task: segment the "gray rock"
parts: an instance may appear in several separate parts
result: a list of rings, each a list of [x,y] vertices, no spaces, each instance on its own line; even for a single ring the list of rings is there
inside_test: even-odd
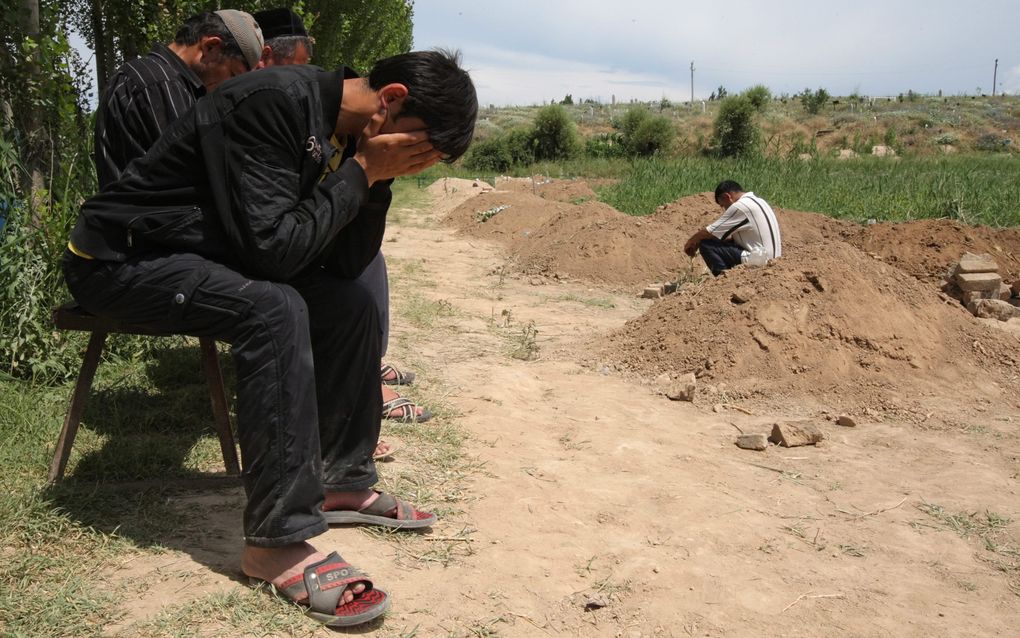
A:
[[[774,424],[768,440],[784,447],[794,447],[808,445],[813,445],[824,440],[824,436],[820,429],[811,422],[807,420]]]
[[[975,273],[998,273],[998,265],[992,256],[986,253],[977,254],[967,252],[961,258],[956,267],[956,274]]]
[[[644,298],[651,298],[656,299],[662,297],[664,288],[663,284],[653,284],[645,288],[641,296]]]
[[[746,286],[737,288],[731,295],[731,301],[736,304],[741,304],[749,302],[754,296],[755,291],[751,288]]]
[[[693,402],[695,394],[697,382],[694,373],[687,373],[675,382],[672,385],[665,395],[670,399],[676,401],[684,401]]]
[[[961,273],[956,276],[956,282],[959,288],[964,292],[977,291],[993,291],[998,292],[1001,281],[1001,277],[996,273],[986,273]]]
[[[744,449],[760,451],[766,450],[768,446],[768,437],[764,434],[742,434],[737,436],[736,444],[739,448]]]
[[[979,318],[987,318],[996,319],[1000,321],[1008,321],[1015,316],[1017,316],[1017,308],[1008,302],[997,299],[980,299],[973,302],[967,306],[969,311]]]

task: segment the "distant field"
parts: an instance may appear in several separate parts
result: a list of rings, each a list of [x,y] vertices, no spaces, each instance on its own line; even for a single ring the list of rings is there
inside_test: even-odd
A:
[[[1020,143],[1020,96],[923,96],[910,92],[889,98],[835,97],[817,113],[808,113],[796,96],[776,96],[755,120],[762,132],[760,153],[752,159],[713,159],[713,123],[720,106],[720,101],[699,102],[694,105],[674,103],[612,104],[585,103],[564,105],[582,141],[620,131],[621,117],[637,106],[669,119],[677,135],[673,145],[650,159],[630,159],[581,156],[576,159],[514,167],[509,174],[612,179],[615,183],[596,188],[600,199],[631,215],[647,215],[661,205],[691,194],[712,190],[721,179],[734,179],[781,207],[813,211],[848,219],[906,220],[926,218],[952,218],[967,223],[1001,227],[1020,226]],[[482,108],[476,130],[478,141],[520,130],[533,122],[539,106]],[[421,183],[445,175],[489,179],[495,177],[456,167],[440,166],[425,173]],[[853,159],[839,160],[839,155],[857,155]],[[896,157],[877,157],[884,152]]]
[[[599,199],[626,213],[639,216],[652,213],[656,207],[690,194],[711,191],[721,179],[733,179],[780,207],[818,212],[841,218],[857,220],[875,219],[886,221],[931,218],[954,218],[966,223],[1003,227],[1020,225],[1020,156],[986,154],[935,158],[861,158],[845,161],[825,158],[806,161],[791,159],[718,160],[696,157],[686,157],[664,160],[581,160],[558,163],[549,162],[512,171],[519,176],[536,174],[559,178],[617,178],[620,182],[598,189]],[[457,168],[443,166],[432,169],[418,179],[421,185],[447,175],[491,180],[495,177]]]
[[[1014,204],[1020,197],[1020,160],[1014,155],[975,157],[917,158],[897,160],[875,158],[846,161],[824,159],[807,161],[776,159],[736,160],[715,160],[696,158],[636,162],[619,183],[601,190],[600,198],[619,210],[634,215],[650,214],[657,206],[687,195],[712,190],[721,179],[733,179],[781,207],[825,213],[838,218],[894,221],[927,218],[952,218],[968,223],[1003,227],[1020,225],[1020,209]]]

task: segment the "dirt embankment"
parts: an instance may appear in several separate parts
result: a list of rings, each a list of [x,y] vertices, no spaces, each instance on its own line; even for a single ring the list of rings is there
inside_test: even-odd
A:
[[[784,257],[763,269],[737,268],[719,278],[699,278],[704,269],[700,259],[689,260],[680,249],[689,235],[719,215],[710,193],[686,197],[637,219],[591,199],[591,189],[583,181],[506,180],[451,209],[445,221],[466,234],[503,241],[522,275],[587,281],[636,292],[651,282],[681,279],[680,291],[653,303],[645,314],[599,342],[592,357],[648,379],[693,372],[709,386],[730,396],[769,398],[809,395],[842,404],[907,404],[920,395],[941,389],[979,386],[981,396],[1017,402],[1020,344],[1015,335],[973,318],[959,304],[938,292],[939,279],[965,251],[992,253],[1007,281],[1020,276],[1020,230],[964,226],[949,219],[863,226],[814,213],[777,209],[783,232]]]

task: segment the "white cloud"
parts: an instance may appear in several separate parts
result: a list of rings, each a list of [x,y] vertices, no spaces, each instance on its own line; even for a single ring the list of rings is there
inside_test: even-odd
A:
[[[682,86],[670,82],[668,78],[650,73],[627,73],[608,67],[571,60],[565,60],[534,53],[522,53],[491,47],[464,48],[465,63],[475,82],[482,105],[535,104],[561,99],[568,93],[577,101],[590,98],[609,103],[615,94],[621,102],[632,99],[657,100],[665,96],[674,101],[689,99],[689,82]]]
[[[1020,95],[1020,65],[1009,68],[1001,82],[1001,88],[1002,92],[1013,95]]]
[[[1012,33],[1020,19],[1020,4],[1012,0],[980,0],[964,4],[954,0],[862,0],[838,6],[811,0],[775,0],[765,4],[743,0],[722,0],[709,4],[678,3],[673,0],[631,0],[614,4],[576,0],[519,0],[509,3],[486,0],[439,0],[415,5],[415,47],[444,45],[463,49],[467,66],[476,69],[476,79],[487,87],[483,101],[525,103],[595,90],[594,95],[616,92],[620,99],[684,98],[690,94],[690,61],[695,61],[695,93],[702,98],[722,84],[732,91],[763,82],[776,93],[794,93],[806,87],[824,87],[834,93],[895,94],[906,91],[961,93],[990,85],[994,58],[1011,67],[1020,62],[1020,40]],[[634,85],[611,81],[610,72],[628,76]],[[482,50],[505,52],[500,56],[482,57]]]

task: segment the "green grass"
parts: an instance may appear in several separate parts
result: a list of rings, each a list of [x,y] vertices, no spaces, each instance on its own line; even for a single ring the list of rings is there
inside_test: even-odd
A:
[[[807,161],[776,159],[716,160],[701,158],[683,158],[669,161],[651,160],[636,162],[622,182],[603,188],[599,197],[620,211],[635,215],[649,215],[658,206],[688,195],[710,191],[723,179],[733,179],[769,200],[773,205],[791,209],[819,212],[835,217],[855,220],[874,219],[889,221],[948,217],[968,223],[1003,227],[1020,225],[1020,209],[1003,204],[1020,198],[1020,158],[1013,156],[963,156],[934,159],[916,158],[896,160],[865,158],[849,161],[821,159]]]
[[[611,179],[616,182],[596,189],[600,200],[625,213],[638,216],[651,214],[657,207],[689,195],[712,191],[720,180],[733,179],[769,200],[773,205],[789,209],[811,211],[851,220],[901,221],[934,218],[952,218],[967,224],[1000,227],[1020,226],[1020,209],[1005,203],[1020,200],[1020,155],[983,154],[940,157],[905,157],[897,159],[864,157],[847,161],[825,158],[808,160],[769,158],[720,160],[698,157],[630,161],[619,159],[582,159],[517,168],[510,172],[514,176],[542,175],[557,178]],[[496,176],[442,164],[411,180],[422,188],[442,177],[476,178],[492,183]]]

